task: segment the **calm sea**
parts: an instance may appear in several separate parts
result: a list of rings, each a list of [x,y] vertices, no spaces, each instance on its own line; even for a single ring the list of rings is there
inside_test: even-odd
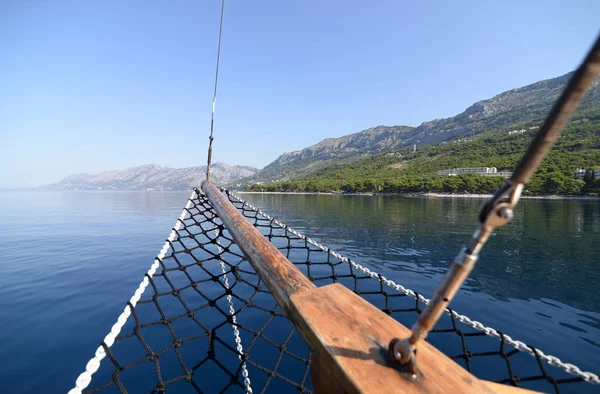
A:
[[[74,192],[0,191],[0,380],[6,393],[58,393],[68,391],[132,294],[167,236],[189,195],[185,192]],[[600,362],[600,202],[596,200],[525,200],[520,203],[513,222],[490,239],[475,270],[453,303],[456,310],[584,369],[598,373]],[[430,296],[450,261],[474,231],[480,200],[467,198],[412,198],[391,196],[271,195],[245,194],[244,198],[295,228],[399,283]]]

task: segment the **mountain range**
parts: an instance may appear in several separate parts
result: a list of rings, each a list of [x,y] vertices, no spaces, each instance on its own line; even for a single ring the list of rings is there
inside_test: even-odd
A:
[[[316,144],[297,151],[284,153],[261,170],[246,166],[232,166],[222,163],[213,164],[211,172],[214,182],[233,188],[298,179],[330,166],[352,162],[375,155],[397,152],[415,145],[424,149],[431,145],[453,141],[464,141],[474,136],[490,132],[505,131],[511,127],[531,127],[539,126],[572,76],[572,72],[559,77],[541,81],[519,88],[507,91],[488,99],[476,102],[456,116],[425,122],[416,127],[406,126],[378,126],[337,138],[327,138]],[[205,166],[177,169],[152,165],[146,165],[119,171],[109,171],[94,175],[82,174],[72,175],[57,183],[41,187],[47,189],[81,190],[85,189],[120,190],[179,190],[198,185],[204,178]],[[577,118],[585,118],[586,114],[597,114],[600,109],[600,77],[594,83],[576,113]]]
[[[40,187],[41,189],[58,190],[186,190],[199,185],[205,178],[206,166],[191,167],[178,169],[153,165],[144,165],[121,170],[108,171],[97,174],[77,174],[69,176],[56,183]],[[254,175],[259,169],[247,166],[233,166],[218,162],[211,165],[211,177],[216,184],[225,184]]]
[[[572,72],[559,77],[538,82],[516,89],[509,90],[486,100],[478,101],[456,116],[424,122],[417,127],[403,126],[379,126],[338,138],[329,138],[301,150],[283,154],[252,177],[246,183],[267,183],[295,179],[321,168],[335,164],[351,162],[367,156],[394,151],[404,148],[466,138],[488,131],[496,130],[521,123],[539,125],[573,74]],[[597,79],[577,111],[581,115],[600,108],[600,79]]]

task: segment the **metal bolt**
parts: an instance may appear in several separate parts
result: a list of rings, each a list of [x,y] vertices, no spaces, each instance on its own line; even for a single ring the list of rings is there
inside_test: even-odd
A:
[[[505,219],[509,219],[513,217],[513,210],[509,208],[501,208],[498,212],[499,216]]]
[[[395,338],[391,340],[391,341],[388,348],[388,353],[390,357],[392,360],[398,362],[400,365],[402,362],[402,353],[400,349],[400,339],[396,338]]]
[[[399,352],[401,351],[395,349],[393,352],[393,356],[396,361],[400,362],[402,359],[402,352]]]

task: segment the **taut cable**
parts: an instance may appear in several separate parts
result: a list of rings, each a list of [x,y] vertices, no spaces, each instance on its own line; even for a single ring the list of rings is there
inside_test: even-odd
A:
[[[214,138],[213,136],[214,128],[215,111],[217,94],[220,57],[222,36],[224,12],[225,0],[222,0],[221,9],[220,23],[217,54],[216,65],[214,88],[212,107],[211,122],[210,129],[209,144],[207,157],[207,161],[206,180],[209,181],[210,179],[210,170],[212,155],[212,146]]]
[[[493,231],[511,221],[514,215],[513,210],[519,200],[522,190],[547,154],[585,95],[600,73],[600,35],[583,62],[574,74],[565,89],[559,97],[526,153],[516,168],[511,178],[483,206],[479,215],[481,225],[474,233],[468,246],[463,248],[452,262],[446,274],[437,288],[431,300],[412,328],[412,332],[409,338],[392,340],[388,349],[390,358],[411,381],[417,379],[416,357],[417,343],[428,335],[448,306],[476,264],[481,250]]]

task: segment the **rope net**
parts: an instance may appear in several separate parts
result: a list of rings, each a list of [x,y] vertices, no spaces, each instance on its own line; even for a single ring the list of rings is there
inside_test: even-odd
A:
[[[131,316],[125,321],[120,318],[122,329],[116,331],[114,344],[103,341],[98,351],[104,360],[95,374],[87,393],[164,393],[264,393],[311,392],[310,365],[311,352],[296,332],[216,214],[201,191],[196,189],[167,243],[169,247],[163,258],[158,258],[158,268],[154,275],[145,275],[149,285],[136,305],[128,303]],[[585,382],[581,376],[574,376],[545,362],[532,347],[534,357],[515,348],[502,333],[497,339],[460,322],[452,312],[443,316],[427,340],[479,378],[546,392],[585,392],[597,388]],[[352,290],[406,326],[411,327],[424,307],[424,298],[389,287],[381,280],[356,268],[360,266],[302,236],[240,200],[226,191],[231,203],[318,286],[339,282]]]

